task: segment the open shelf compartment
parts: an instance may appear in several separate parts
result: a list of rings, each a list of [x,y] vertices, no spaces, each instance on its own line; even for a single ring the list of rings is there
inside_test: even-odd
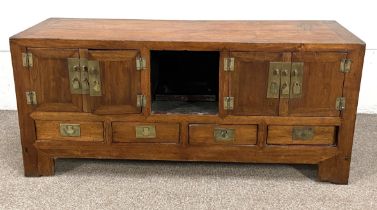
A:
[[[157,114],[164,114],[168,113],[177,114],[218,114],[219,86],[219,61],[220,53],[217,51],[157,51],[155,50],[151,52],[151,75],[152,113]]]

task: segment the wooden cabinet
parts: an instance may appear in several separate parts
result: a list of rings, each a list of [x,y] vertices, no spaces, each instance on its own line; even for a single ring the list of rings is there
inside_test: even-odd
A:
[[[54,159],[67,157],[159,160],[307,164],[318,164],[320,180],[343,184],[348,182],[355,119],[365,47],[365,43],[334,21],[168,21],[126,20],[56,19],[52,18],[10,38],[20,124],[22,149],[26,176],[54,175]]]

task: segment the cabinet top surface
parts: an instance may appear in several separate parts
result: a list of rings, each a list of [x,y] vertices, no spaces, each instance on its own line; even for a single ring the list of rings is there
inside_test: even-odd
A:
[[[335,21],[209,21],[165,20],[130,20],[108,19],[72,19],[50,18],[26,30],[11,37],[11,39],[48,39],[71,40],[102,40],[119,41],[142,42],[187,42],[220,43],[290,43],[315,44],[364,44],[364,42]]]

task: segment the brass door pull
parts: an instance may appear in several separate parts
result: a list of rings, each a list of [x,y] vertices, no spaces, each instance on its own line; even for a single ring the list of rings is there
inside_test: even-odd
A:
[[[279,98],[280,80],[280,72],[281,66],[280,62],[270,62],[269,71],[268,83],[267,98]]]
[[[72,87],[75,91],[76,90],[80,89],[80,83],[78,78],[74,78],[72,82]]]
[[[97,61],[88,61],[89,73],[89,81],[90,91],[89,89],[90,96],[100,96],[102,95],[101,90],[101,82],[100,69],[99,62]]]
[[[300,98],[302,95],[303,74],[304,72],[304,63],[302,62],[295,62],[293,63],[292,64],[291,83],[291,88],[290,86],[291,91],[290,98]]]

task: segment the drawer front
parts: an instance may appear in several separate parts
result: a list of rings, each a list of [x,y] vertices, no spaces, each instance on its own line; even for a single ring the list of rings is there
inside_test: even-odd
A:
[[[112,125],[113,138],[113,142],[127,142],[160,143],[179,143],[179,136],[180,132],[178,123],[147,123],[125,122],[113,122]]]
[[[51,140],[84,141],[104,141],[104,131],[102,122],[92,122],[70,121],[53,121],[37,120],[35,122],[36,126],[37,140]]]
[[[242,145],[252,145],[256,144],[257,138],[257,125],[228,125],[206,124],[189,124],[189,144],[219,144]]]
[[[334,144],[335,140],[336,132],[336,126],[268,126],[268,134],[267,143],[270,144],[300,145],[330,145]]]

